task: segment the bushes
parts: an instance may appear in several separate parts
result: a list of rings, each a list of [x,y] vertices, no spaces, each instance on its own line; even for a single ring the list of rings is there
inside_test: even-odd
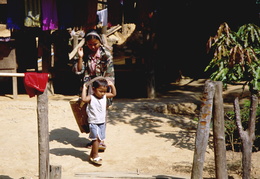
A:
[[[235,152],[241,151],[242,147],[241,139],[240,138],[236,124],[235,116],[235,112],[233,111],[227,111],[225,114],[225,134],[227,150],[237,151]],[[255,133],[256,139],[255,137],[253,148],[253,152],[260,151],[260,106],[258,106],[257,110],[256,123]],[[241,118],[244,129],[248,126],[248,121],[250,117],[249,115],[250,113],[250,100],[246,100],[241,107]]]

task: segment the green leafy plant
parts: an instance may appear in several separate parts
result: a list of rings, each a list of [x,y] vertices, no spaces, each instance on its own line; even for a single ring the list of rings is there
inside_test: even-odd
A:
[[[224,86],[227,87],[227,84],[238,83],[243,83],[243,88],[247,85],[251,94],[250,109],[248,112],[247,120],[244,120],[241,114],[238,97],[235,98],[234,103],[234,117],[240,138],[241,138],[242,150],[242,161],[243,179],[250,178],[252,149],[254,145],[253,145],[256,138],[255,130],[257,115],[258,99],[260,87],[260,65],[259,61],[260,49],[260,28],[254,24],[246,24],[240,27],[237,32],[232,32],[227,23],[222,23],[219,28],[216,35],[214,37],[210,37],[207,43],[207,52],[212,54],[213,57],[209,64],[205,69],[205,71],[211,69],[213,72],[210,77],[213,81],[222,81]],[[233,130],[233,123],[229,123],[228,127]],[[247,126],[243,125],[244,121],[247,121]],[[234,138],[230,140],[234,143]],[[232,135],[228,135],[232,138]]]
[[[241,151],[241,140],[239,137],[239,133],[237,128],[235,119],[235,115],[234,111],[227,111],[225,114],[225,131],[226,139],[227,149],[231,148],[232,151]],[[256,120],[255,139],[253,149],[253,151],[259,151],[260,149],[260,106],[258,106],[256,113]],[[245,128],[248,126],[248,122],[250,110],[250,100],[245,100],[242,106],[241,113],[241,118],[243,127]]]
[[[239,28],[238,32],[232,32],[227,23],[222,23],[219,28],[216,35],[214,37],[210,37],[207,43],[207,52],[212,53],[213,57],[209,64],[205,69],[206,72],[210,69],[216,70],[211,74],[210,78],[215,81],[222,81],[225,88],[229,84],[240,82],[244,82],[244,86],[248,85],[251,93],[257,93],[260,89],[260,85],[259,81],[260,77],[260,64],[259,60],[260,54],[260,28],[254,24],[245,24]]]

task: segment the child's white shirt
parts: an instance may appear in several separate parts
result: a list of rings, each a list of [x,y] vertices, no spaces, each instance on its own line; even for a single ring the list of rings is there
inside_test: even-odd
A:
[[[88,117],[88,122],[91,123],[97,124],[104,123],[106,120],[106,111],[107,99],[105,95],[100,99],[97,98],[93,95],[91,95],[91,100],[89,104],[87,106],[86,110]]]

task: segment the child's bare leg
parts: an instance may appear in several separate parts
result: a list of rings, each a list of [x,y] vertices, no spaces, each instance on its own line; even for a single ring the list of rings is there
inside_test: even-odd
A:
[[[105,150],[106,149],[106,145],[104,140],[100,141],[99,149],[101,150]],[[106,125],[108,121],[108,108],[106,111]]]
[[[97,140],[93,140],[92,147],[90,155],[91,158],[95,158],[99,157],[98,153],[100,141],[98,138]]]
[[[96,139],[98,140],[93,140],[92,148],[91,150],[90,157],[90,161],[95,164],[98,165],[102,165],[102,160],[99,156],[98,154],[98,150],[100,142],[100,140]]]

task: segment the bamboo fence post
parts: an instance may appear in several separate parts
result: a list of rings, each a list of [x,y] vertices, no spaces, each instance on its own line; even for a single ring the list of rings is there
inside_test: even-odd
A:
[[[213,99],[215,91],[215,84],[211,80],[207,80],[205,83],[202,101],[201,109],[198,124],[196,136],[195,147],[193,162],[192,170],[191,179],[202,179],[203,177],[203,167],[205,156],[205,154],[208,142],[210,127],[211,119],[212,117]]]

